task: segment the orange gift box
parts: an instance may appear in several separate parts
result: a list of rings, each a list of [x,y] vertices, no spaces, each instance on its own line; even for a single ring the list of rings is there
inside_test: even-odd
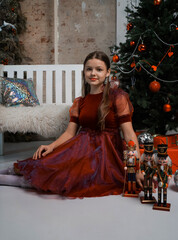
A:
[[[157,148],[157,145],[160,144],[167,144],[169,149],[169,147],[174,147],[178,146],[178,134],[173,134],[175,135],[162,135],[154,137],[154,147]]]

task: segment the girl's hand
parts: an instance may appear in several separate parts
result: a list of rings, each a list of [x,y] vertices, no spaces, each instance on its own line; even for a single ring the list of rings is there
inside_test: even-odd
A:
[[[142,174],[140,168],[139,170],[136,174],[136,180],[140,187],[143,189],[144,175]]]
[[[53,148],[49,145],[41,145],[34,154],[33,157],[34,160],[38,160],[37,159],[45,156],[53,151]]]

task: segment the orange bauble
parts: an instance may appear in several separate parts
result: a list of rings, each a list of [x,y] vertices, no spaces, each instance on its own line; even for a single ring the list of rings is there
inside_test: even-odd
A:
[[[116,81],[117,79],[117,77],[116,76],[112,76],[111,79],[112,80]]]
[[[130,46],[134,46],[135,45],[135,41],[131,41],[130,44]]]
[[[163,0],[154,0],[154,5],[156,5],[156,6],[161,4],[161,1]]]
[[[136,66],[135,62],[132,62],[130,66],[132,67],[132,68]]]
[[[171,110],[171,105],[169,104],[164,104],[163,108],[164,112],[170,112]]]
[[[118,55],[114,55],[112,59],[114,61],[112,62],[116,62],[115,63],[119,61],[119,56]]]
[[[141,43],[138,47],[138,50],[141,52],[146,50],[146,45],[142,44]]]
[[[149,84],[149,89],[153,92],[158,92],[159,91],[161,86],[160,83],[155,80],[153,81]]]
[[[127,26],[127,30],[129,31],[133,28],[133,24],[132,23],[128,23]]]

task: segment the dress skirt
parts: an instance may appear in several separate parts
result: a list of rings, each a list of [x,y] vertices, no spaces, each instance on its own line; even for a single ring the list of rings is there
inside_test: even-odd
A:
[[[14,164],[15,171],[24,176],[25,179],[36,189],[57,194],[68,197],[93,197],[122,194],[124,183],[124,178],[123,151],[123,143],[117,129],[107,129],[103,131],[99,131],[87,129],[81,129],[81,131],[74,137],[61,145],[52,152],[46,156],[36,160],[31,158],[18,162]]]

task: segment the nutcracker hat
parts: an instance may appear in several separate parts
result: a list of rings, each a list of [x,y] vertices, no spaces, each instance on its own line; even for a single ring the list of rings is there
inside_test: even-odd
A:
[[[168,145],[166,144],[158,144],[157,147],[158,155],[165,156],[167,155],[167,151]]]
[[[154,147],[153,142],[149,142],[147,141],[145,142],[144,143],[144,152],[147,153],[152,153],[154,149]]]
[[[127,145],[129,150],[134,151],[136,148],[136,143],[135,145],[134,141],[130,140]]]

